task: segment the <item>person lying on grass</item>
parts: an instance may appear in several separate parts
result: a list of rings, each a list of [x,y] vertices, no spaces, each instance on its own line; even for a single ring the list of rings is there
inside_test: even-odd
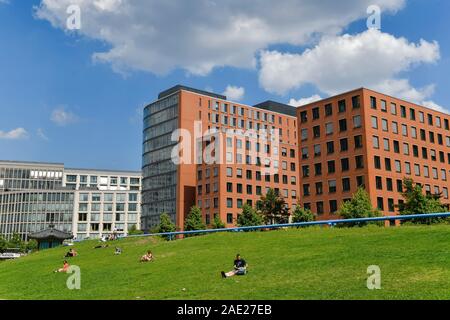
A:
[[[108,244],[104,244],[102,245],[98,245],[94,247],[94,249],[107,248],[110,246]]]
[[[54,273],[64,273],[62,272],[66,273],[68,270],[70,266],[66,260],[65,260],[63,264],[63,267],[54,271]]]
[[[150,262],[154,260],[154,255],[153,257],[152,251],[149,250],[146,254],[141,257],[140,262]]]
[[[65,256],[66,258],[71,257],[75,257],[79,254],[74,250],[76,249],[71,248],[66,254]]]
[[[234,263],[234,270],[230,271],[231,272],[226,273],[223,271],[221,272],[222,278],[233,277],[231,276],[240,275],[245,275],[247,271],[247,264],[245,260],[241,258],[240,254],[237,254]]]

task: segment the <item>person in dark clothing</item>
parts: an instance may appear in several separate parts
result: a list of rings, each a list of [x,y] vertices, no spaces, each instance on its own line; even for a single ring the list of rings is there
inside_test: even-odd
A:
[[[245,275],[247,271],[247,264],[245,260],[241,258],[240,254],[238,254],[237,253],[236,258],[234,261],[234,269],[231,271],[227,273],[226,273],[223,271],[221,272],[222,278],[226,278],[231,277],[237,275]]]

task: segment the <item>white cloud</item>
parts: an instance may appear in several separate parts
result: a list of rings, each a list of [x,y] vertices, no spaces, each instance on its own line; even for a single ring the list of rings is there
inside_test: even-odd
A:
[[[165,74],[177,68],[182,68],[194,74],[206,75],[215,67],[228,66],[243,68],[254,68],[256,64],[255,55],[272,44],[282,44],[303,45],[323,34],[330,35],[338,34],[350,23],[367,16],[366,9],[374,0],[323,1],[309,0],[280,0],[274,5],[270,5],[264,0],[195,0],[189,1],[141,0],[42,0],[36,10],[36,17],[50,22],[54,27],[65,29],[67,17],[66,10],[69,5],[79,5],[81,9],[82,28],[77,32],[87,37],[101,41],[110,46],[108,50],[92,54],[95,61],[110,63],[115,71],[126,73],[131,70],[142,70],[160,74]],[[403,7],[405,0],[377,0],[376,3],[386,12],[395,12]]]
[[[428,100],[429,101],[423,101],[422,104],[424,106],[431,109],[441,112],[445,113],[450,114],[450,110],[439,105],[432,101]]]
[[[417,89],[412,88],[407,79],[395,79],[400,73],[408,71],[415,66],[421,63],[434,63],[440,58],[439,47],[438,43],[422,40],[417,44],[408,42],[405,38],[397,38],[389,34],[383,33],[377,30],[368,30],[359,34],[327,37],[323,39],[314,48],[306,50],[301,54],[282,53],[277,51],[268,51],[262,52],[261,59],[260,84],[269,92],[281,94],[306,84],[313,84],[320,90],[328,94],[336,94],[347,90],[365,86],[370,88],[379,89],[385,93],[392,94],[398,97],[419,101],[433,93],[433,86]]]
[[[78,116],[77,116],[73,113],[72,112],[67,110],[66,111],[64,107],[60,107],[52,111],[51,117],[50,120],[59,126],[65,126],[74,123],[78,121]]]
[[[234,101],[239,101],[243,99],[245,95],[245,89],[244,87],[240,87],[228,85],[226,89],[223,93],[227,98],[228,99]]]
[[[37,131],[37,136],[43,140],[48,141],[49,141],[49,139],[44,132],[42,128],[38,128]]]
[[[297,100],[293,98],[290,99],[289,104],[290,105],[296,107],[302,106],[307,104],[315,102],[320,100],[323,98],[319,95],[316,94],[309,97],[303,98],[301,98]]]
[[[13,140],[25,139],[29,136],[27,131],[23,128],[19,127],[21,128],[17,128],[10,131],[1,131],[0,129],[0,139]]]

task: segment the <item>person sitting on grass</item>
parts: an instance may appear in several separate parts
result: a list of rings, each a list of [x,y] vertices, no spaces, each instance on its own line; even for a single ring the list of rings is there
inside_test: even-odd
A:
[[[245,275],[247,272],[247,264],[245,260],[241,258],[240,254],[237,254],[234,263],[234,270],[230,271],[231,272],[226,273],[223,271],[221,272],[222,278],[233,277],[231,276],[240,275]]]
[[[65,256],[66,258],[71,257],[75,257],[79,254],[74,250],[76,249],[71,248],[66,254]]]
[[[140,261],[143,262],[150,262],[154,260],[154,255],[153,257],[152,251],[149,250],[146,254],[142,256]]]
[[[70,266],[67,261],[66,259],[63,264],[63,267],[54,271],[56,273],[64,273],[68,272]]]

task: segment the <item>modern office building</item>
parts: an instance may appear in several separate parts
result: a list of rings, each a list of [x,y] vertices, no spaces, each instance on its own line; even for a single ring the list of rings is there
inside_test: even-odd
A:
[[[270,101],[250,106],[230,101],[224,96],[183,86],[176,86],[159,94],[158,99],[144,109],[143,179],[142,202],[142,228],[149,229],[157,224],[161,213],[168,213],[181,230],[191,205],[198,205],[201,209],[206,223],[210,224],[216,214],[230,227],[234,225],[244,203],[254,205],[272,187],[284,198],[291,209],[297,203],[311,209],[321,219],[334,218],[341,203],[350,198],[358,186],[365,186],[374,204],[385,214],[394,214],[401,197],[401,182],[404,177],[411,177],[430,193],[441,193],[443,202],[449,204],[450,144],[449,115],[363,88],[296,108]]]
[[[399,99],[370,90],[361,88],[297,108],[299,130],[300,176],[301,187],[300,202],[302,206],[309,208],[323,219],[336,218],[336,212],[343,201],[350,198],[359,186],[364,186],[370,196],[373,205],[386,215],[395,215],[397,206],[402,200],[402,180],[407,176],[422,185],[425,191],[432,194],[441,194],[443,203],[449,205],[450,143],[450,115],[436,111]]]
[[[298,172],[297,121],[294,107],[269,101],[255,106],[249,106],[229,101],[224,96],[182,86],[177,86],[159,94],[158,100],[145,108],[144,117],[143,174],[142,209],[142,227],[147,230],[157,224],[161,213],[165,212],[169,214],[181,229],[191,205],[198,204],[208,224],[216,214],[229,226],[233,226],[244,202],[255,205],[260,196],[270,187],[277,189],[285,198],[290,207],[297,202],[299,193]],[[180,141],[191,141],[182,151],[184,163],[176,164],[172,160],[174,149],[180,139],[176,136],[172,139],[173,132],[177,129],[182,129],[192,136]],[[208,154],[202,154],[213,144],[213,151]],[[274,174],[263,174],[270,169]]]
[[[30,162],[0,161],[0,235],[9,238],[16,232],[26,239],[29,233],[46,229],[51,224],[61,231],[71,232],[77,239],[96,238],[116,231],[119,235],[124,234],[133,226],[140,228],[140,196],[141,172],[80,169],[66,169],[62,163],[44,163]]]

